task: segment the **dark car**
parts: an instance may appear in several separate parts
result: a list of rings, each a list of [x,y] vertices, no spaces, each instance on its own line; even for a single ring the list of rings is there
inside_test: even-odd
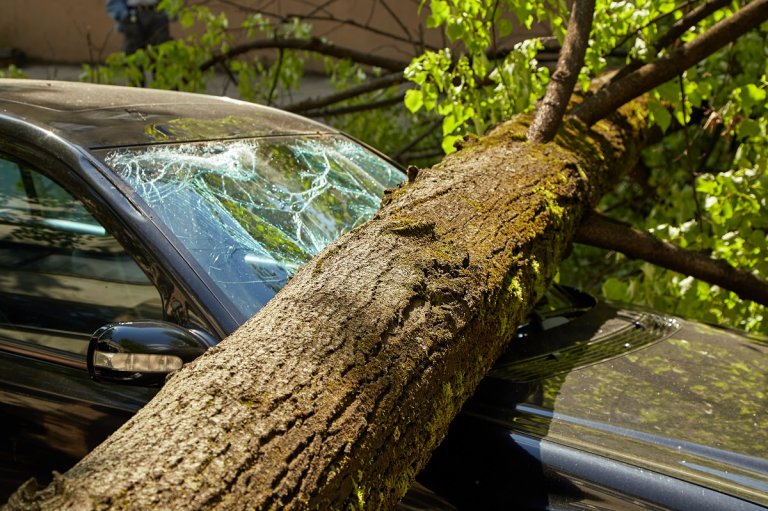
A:
[[[378,209],[383,192],[405,179],[398,168],[373,150],[326,126],[280,111],[223,98],[173,92],[46,81],[0,80],[0,480],[3,499],[29,476],[48,481],[52,470],[64,471],[103,440],[152,397],[165,376],[233,332],[279,290],[294,271],[340,235],[367,220]],[[761,509],[768,506],[768,350],[766,340],[621,305],[605,303],[568,287],[553,286],[467,405],[401,505],[405,509]]]

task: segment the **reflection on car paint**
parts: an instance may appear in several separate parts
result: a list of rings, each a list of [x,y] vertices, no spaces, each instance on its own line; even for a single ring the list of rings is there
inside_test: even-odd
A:
[[[57,183],[35,169],[0,156],[2,179],[0,183],[0,325],[0,342],[10,351],[50,349],[82,366],[89,335],[104,322],[143,318],[162,319],[162,303],[156,289],[124,249],[88,212],[83,205]]]

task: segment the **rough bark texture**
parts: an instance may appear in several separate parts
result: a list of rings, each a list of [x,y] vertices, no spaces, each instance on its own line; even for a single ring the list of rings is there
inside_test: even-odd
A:
[[[707,254],[686,250],[657,238],[649,233],[638,230],[599,214],[594,213],[585,217],[575,237],[575,241],[602,248],[618,251],[630,257],[640,259],[674,271],[680,272],[732,291],[745,300],[750,300],[768,306],[768,283],[746,271],[737,269],[725,261],[714,259]]]
[[[410,184],[391,193],[376,218],[336,242],[302,270],[260,313],[218,346],[171,377],[158,396],[112,437],[42,492],[27,499],[26,505],[48,509],[240,509],[376,507],[394,505],[442,438],[452,418],[497,357],[518,324],[546,288],[569,247],[577,225],[620,171],[631,168],[638,156],[646,117],[636,104],[587,132],[566,125],[554,143],[542,145],[525,142],[528,117],[505,123],[430,169],[421,171]],[[19,492],[10,510],[23,503]]]

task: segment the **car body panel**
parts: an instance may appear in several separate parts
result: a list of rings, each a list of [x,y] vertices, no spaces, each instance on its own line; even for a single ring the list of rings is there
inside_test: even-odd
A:
[[[732,503],[727,507],[708,506],[713,509],[768,507],[768,344],[768,340],[678,319],[666,318],[678,325],[647,343],[634,346],[626,342],[623,353],[612,352],[599,345],[627,339],[625,330],[610,322],[622,317],[635,318],[654,314],[631,306],[601,303],[593,310],[558,328],[525,334],[519,342],[539,345],[541,351],[527,358],[503,357],[463,410],[457,434],[452,431],[433,464],[445,466],[483,464],[482,459],[502,473],[512,468],[498,468],[512,458],[534,456],[538,465],[527,485],[549,506],[556,501],[579,509],[588,499],[580,490],[564,491],[553,483],[553,472],[570,481],[595,481],[600,472],[607,492],[629,495],[647,504],[686,509],[681,500],[662,498],[671,479],[685,485],[706,501]],[[591,323],[593,332],[588,338],[595,346],[579,351],[581,357],[566,367],[557,363],[558,351],[550,351],[554,337],[586,332]],[[484,471],[476,477],[476,486],[485,488],[480,498],[490,507],[511,504],[509,493],[499,492],[498,476]],[[460,483],[434,466],[427,486],[441,494]],[[480,441],[470,449],[464,444],[467,437],[496,437],[488,446]],[[535,362],[537,357],[552,358],[550,372]],[[520,373],[518,365],[525,366],[528,359],[536,369]],[[494,461],[501,445],[505,445],[504,461]],[[512,343],[510,352],[530,350]],[[612,479],[607,476],[618,471],[626,475]],[[463,492],[469,494],[473,485],[467,485]],[[563,461],[569,455],[574,462]]]
[[[27,478],[36,477],[43,482],[50,479],[52,470],[65,470],[84,456],[132,416],[156,393],[158,389],[97,384],[90,379],[84,367],[73,367],[20,353],[12,353],[0,348],[0,407],[3,419],[0,426],[0,494],[6,496]]]
[[[16,117],[85,148],[95,148],[218,139],[335,132],[326,126],[299,116],[271,108],[228,98],[151,89],[59,82],[3,79],[0,85],[0,113]]]

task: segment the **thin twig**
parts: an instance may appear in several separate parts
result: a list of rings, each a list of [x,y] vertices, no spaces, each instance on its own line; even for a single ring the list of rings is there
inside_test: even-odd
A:
[[[637,36],[645,29],[652,25],[658,25],[661,20],[671,16],[678,11],[684,9],[694,3],[694,1],[687,1],[670,11],[661,14],[650,20],[640,26],[636,27],[624,35],[625,36],[615,44],[614,48],[620,48],[630,40],[633,36]]]
[[[689,29],[716,11],[731,4],[731,0],[710,0],[705,3],[691,10],[673,24],[666,33],[660,36],[654,43],[654,50],[659,51],[669,46],[681,36]]]
[[[412,41],[414,45],[414,50],[418,51],[418,45],[416,45],[416,42],[411,35],[407,27],[391,8],[385,0],[381,0],[380,3],[404,33],[407,40]]]
[[[334,23],[341,25],[351,27],[396,41],[412,45],[416,48],[423,46],[423,42],[412,39],[409,33],[407,38],[371,25],[365,24],[350,18],[341,18],[328,14],[323,15],[313,14],[302,14],[296,13],[280,14],[259,10],[257,12],[268,17],[283,21],[290,19],[297,18],[305,21]],[[436,50],[439,48],[432,46],[427,46],[429,49]]]
[[[336,108],[337,109],[315,110],[306,112],[302,112],[303,116],[316,118],[323,117],[330,117],[378,109],[380,108],[384,108],[402,103],[404,99],[404,94],[399,94],[399,95],[379,101],[360,104]]]
[[[674,23],[667,32],[663,34],[654,42],[652,46],[657,54],[664,49],[671,45],[690,28],[719,9],[724,7],[730,4],[730,0],[711,0],[692,10]],[[617,81],[640,67],[642,63],[638,61],[633,61],[626,66],[619,72],[614,75],[611,81]],[[624,43],[620,42],[617,46],[618,48]]]
[[[339,46],[317,38],[304,39],[275,37],[275,38],[251,41],[233,47],[227,52],[214,56],[199,66],[204,71],[218,63],[255,50],[268,49],[291,49],[308,51],[341,59],[347,58],[359,64],[367,65],[391,71],[401,71],[406,68],[409,62],[379,56],[366,52]]]
[[[443,121],[442,119],[438,119],[429,124],[429,125],[425,131],[407,144],[401,148],[392,153],[392,158],[398,161],[401,156],[405,153],[413,148],[430,135],[434,133],[434,131],[440,127]]]
[[[340,92],[319,98],[313,98],[281,107],[285,110],[298,113],[315,110],[368,93],[402,83],[406,80],[401,72],[389,74],[372,80],[366,81],[358,86],[350,88]]]
[[[284,58],[284,49],[280,47],[278,58],[274,68],[274,78],[272,82],[270,90],[266,98],[267,105],[273,105],[273,97],[278,85],[281,70]]]
[[[441,157],[445,155],[441,148],[434,148],[432,149],[427,149],[410,153],[404,153],[397,161],[402,163],[412,161],[423,160]]]

